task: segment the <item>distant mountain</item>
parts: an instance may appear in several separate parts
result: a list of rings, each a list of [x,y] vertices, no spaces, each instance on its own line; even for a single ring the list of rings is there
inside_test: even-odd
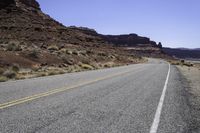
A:
[[[200,50],[200,48],[194,48],[196,49],[192,49],[195,50]]]
[[[174,49],[187,50],[200,50],[200,48],[172,48]]]
[[[179,58],[186,58],[184,59],[189,58],[200,59],[200,48],[194,49],[180,48],[163,48],[163,51],[169,55],[172,56]]]

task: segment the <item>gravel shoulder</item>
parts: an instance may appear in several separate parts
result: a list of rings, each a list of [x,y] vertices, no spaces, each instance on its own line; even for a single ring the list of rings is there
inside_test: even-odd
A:
[[[197,65],[192,66],[194,67],[181,66],[177,66],[179,70],[183,76],[184,78],[184,83],[185,81],[187,85],[188,83],[188,87],[186,88],[187,94],[187,98],[188,104],[190,108],[191,117],[192,119],[190,124],[189,122],[190,128],[190,132],[193,133],[200,132],[200,67]]]

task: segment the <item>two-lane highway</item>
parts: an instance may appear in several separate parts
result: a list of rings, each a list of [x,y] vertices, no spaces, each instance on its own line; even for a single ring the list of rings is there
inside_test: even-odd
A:
[[[100,70],[76,73],[54,76],[1,83],[0,84],[0,133],[28,133],[32,132],[51,133],[69,133],[67,132],[76,133],[106,133],[126,132],[131,133],[152,133],[156,132],[161,133],[167,133],[188,132],[189,111],[185,99],[180,75],[176,68],[163,61],[151,59],[148,63],[113,68]]]

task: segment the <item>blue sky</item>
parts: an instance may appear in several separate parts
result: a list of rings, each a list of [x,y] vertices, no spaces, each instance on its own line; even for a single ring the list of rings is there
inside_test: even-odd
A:
[[[60,22],[67,26],[71,26],[71,25],[87,27],[95,29],[98,32],[104,34],[121,34],[136,33],[140,35],[149,37],[157,42],[162,42],[164,46],[169,47],[178,47],[195,48],[200,47],[200,0],[37,0],[40,4],[43,11]]]

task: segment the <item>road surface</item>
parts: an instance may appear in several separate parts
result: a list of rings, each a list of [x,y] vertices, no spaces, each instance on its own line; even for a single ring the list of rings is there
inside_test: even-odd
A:
[[[3,83],[0,83],[0,133],[86,133],[169,133],[178,133],[189,132],[191,131],[190,122],[189,108],[186,103],[187,101],[184,90],[184,83],[182,82],[180,73],[176,68],[161,60],[150,59],[148,63],[113,68],[93,71],[74,73],[61,75],[16,81],[11,81]]]

